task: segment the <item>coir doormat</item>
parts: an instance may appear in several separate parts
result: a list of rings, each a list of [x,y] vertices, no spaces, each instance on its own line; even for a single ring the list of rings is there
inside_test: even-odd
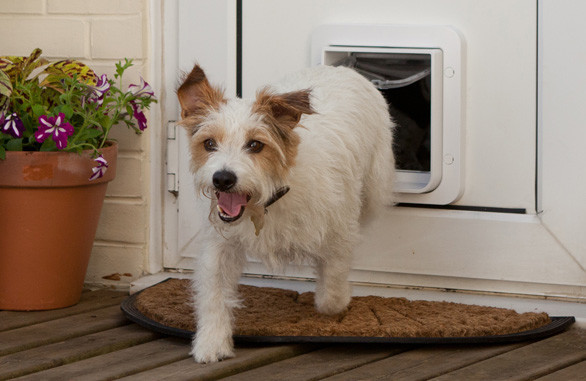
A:
[[[576,320],[572,317],[550,317],[544,313],[519,313],[508,309],[470,305],[447,302],[412,301],[402,298],[388,298],[375,296],[353,297],[346,312],[332,316],[318,314],[314,307],[314,294],[310,292],[300,293],[294,291],[274,288],[240,285],[241,308],[235,309],[235,322],[234,339],[238,341],[284,343],[322,342],[390,343],[401,344],[462,344],[501,343],[540,339],[564,331]],[[195,329],[190,281],[185,279],[169,279],[129,297],[120,307],[130,320],[157,332],[191,339]]]

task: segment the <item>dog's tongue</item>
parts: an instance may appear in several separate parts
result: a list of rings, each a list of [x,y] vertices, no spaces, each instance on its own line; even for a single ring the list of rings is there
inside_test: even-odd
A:
[[[218,206],[220,206],[225,213],[231,217],[235,217],[240,213],[241,207],[247,205],[247,197],[245,194],[231,193],[219,192],[218,197]]]

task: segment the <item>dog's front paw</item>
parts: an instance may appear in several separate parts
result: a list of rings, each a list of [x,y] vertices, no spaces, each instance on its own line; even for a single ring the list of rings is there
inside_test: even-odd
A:
[[[336,292],[332,292],[328,293],[322,290],[318,290],[315,295],[315,305],[318,312],[329,315],[334,315],[345,311],[351,299],[351,296],[349,290],[345,290],[342,288]]]
[[[234,357],[233,345],[232,338],[228,336],[222,339],[222,338],[218,336],[202,335],[195,338],[192,345],[192,349],[190,353],[196,362],[201,363],[212,363],[229,358]]]
[[[342,300],[338,301],[334,300],[316,300],[316,307],[317,311],[323,314],[329,315],[333,315],[344,312],[349,304],[349,300]]]

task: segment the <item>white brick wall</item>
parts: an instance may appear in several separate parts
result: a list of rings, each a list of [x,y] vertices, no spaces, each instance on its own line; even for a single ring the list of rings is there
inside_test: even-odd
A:
[[[100,19],[96,19],[91,22],[91,52],[93,58],[110,59],[116,59],[122,56],[130,58],[143,58],[142,25],[142,19],[140,15],[135,16],[117,17],[109,17]]]
[[[115,62],[124,58],[133,58],[135,66],[125,74],[124,87],[131,83],[138,83],[141,75],[149,82],[147,48],[149,26],[147,16],[148,0],[0,0],[0,55],[28,55],[36,47],[43,49],[43,56],[51,60],[67,58],[78,58],[98,72],[113,75]],[[109,186],[86,279],[89,284],[114,284],[124,287],[132,280],[142,275],[148,247],[148,180],[149,176],[148,157],[148,129],[140,138],[121,125],[121,129],[112,132],[112,137],[119,141],[119,151],[117,177]],[[133,276],[122,276],[120,281],[102,279],[112,273],[129,274]]]
[[[138,14],[144,11],[145,2],[142,0],[49,0],[47,6],[48,13],[65,14],[107,15],[115,15]]]
[[[45,0],[2,0],[0,3],[0,13],[19,14],[43,14],[45,11]]]
[[[2,55],[29,55],[35,47],[41,47],[45,57],[64,57],[87,58],[85,51],[85,38],[87,22],[70,18],[57,18],[46,19],[42,16],[34,17],[27,15],[13,15],[0,13],[0,34],[2,38],[0,44]]]

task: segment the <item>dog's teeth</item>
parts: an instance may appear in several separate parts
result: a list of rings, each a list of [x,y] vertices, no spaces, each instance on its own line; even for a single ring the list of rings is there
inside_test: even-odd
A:
[[[224,214],[224,212],[222,208],[218,205],[217,204],[217,209],[219,212]]]

